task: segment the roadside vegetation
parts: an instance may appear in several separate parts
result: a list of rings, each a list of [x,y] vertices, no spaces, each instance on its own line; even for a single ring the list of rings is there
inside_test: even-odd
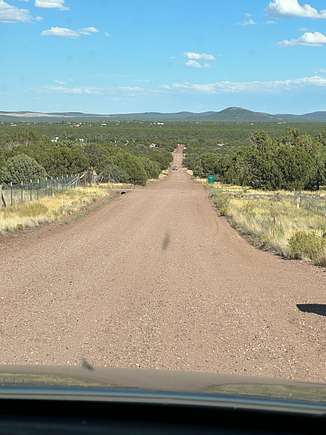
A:
[[[302,194],[284,191],[259,191],[248,188],[215,184],[211,191],[211,197],[220,214],[226,216],[230,223],[242,234],[248,237],[255,246],[272,251],[287,258],[310,260],[315,264],[326,267],[326,191],[320,191],[319,196],[312,192],[306,192]]]
[[[186,166],[192,170],[194,176],[206,182],[207,175],[214,175],[218,182],[212,190],[211,196],[220,214],[226,216],[230,223],[241,233],[249,238],[255,245],[272,251],[288,258],[309,260],[315,264],[326,267],[326,130],[321,129],[319,133],[313,135],[302,132],[296,129],[290,129],[277,137],[262,131],[254,132],[250,138],[250,144],[246,147],[240,147],[228,153],[213,152],[207,149],[195,154],[192,147],[187,147]]]
[[[112,195],[111,184],[123,186],[127,184],[144,185],[150,180],[159,178],[169,166],[172,158],[171,152],[175,146],[175,142],[170,138],[157,137],[153,128],[154,135],[150,137],[146,128],[139,124],[126,123],[122,126],[118,123],[98,123],[61,122],[56,124],[44,123],[26,123],[0,123],[0,233],[4,233],[35,226],[45,222],[53,222],[72,214],[76,214],[97,200]],[[85,186],[81,187],[60,185],[60,180],[74,179],[77,174],[84,174]],[[48,196],[43,197],[44,189],[37,190],[48,183],[51,187],[45,189]],[[94,184],[86,187],[91,179]],[[54,189],[50,179],[54,180]],[[19,194],[24,190],[23,195]]]
[[[18,203],[15,207],[0,208],[0,233],[6,233],[27,228],[32,228],[44,223],[59,221],[70,215],[77,215],[93,203],[99,200],[112,195],[112,184],[107,184],[78,188],[54,194],[56,195],[41,198],[37,201],[33,201],[24,203]]]

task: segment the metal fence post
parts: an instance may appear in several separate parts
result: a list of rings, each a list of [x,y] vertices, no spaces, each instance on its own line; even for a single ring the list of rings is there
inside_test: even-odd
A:
[[[29,191],[30,189],[30,201],[32,201],[32,196],[33,198],[32,194],[32,191],[33,187],[32,180],[30,180]]]

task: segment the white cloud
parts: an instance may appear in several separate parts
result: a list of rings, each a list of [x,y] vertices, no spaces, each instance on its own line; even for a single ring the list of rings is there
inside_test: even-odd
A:
[[[142,87],[138,86],[119,86],[117,87],[111,88],[111,90],[115,90],[127,92],[143,92],[146,90]]]
[[[123,94],[126,96],[134,96],[137,94],[148,92],[151,92],[151,90],[146,90],[145,88],[137,86],[119,86],[103,88],[97,87],[74,87],[68,86],[63,82],[56,80],[56,85],[52,86],[48,86],[44,88],[47,91],[65,94],[72,95],[108,95]]]
[[[318,47],[326,44],[326,35],[323,34],[319,32],[305,32],[302,36],[296,39],[286,40],[280,41],[279,44],[280,45],[285,47],[301,45],[304,46],[311,46]]]
[[[4,0],[0,0],[0,22],[13,23],[21,22],[24,23],[32,21],[32,17],[29,10],[25,9],[22,9],[15,6],[9,4],[5,1]]]
[[[315,87],[326,87],[326,78],[318,76],[311,76],[302,78],[285,80],[263,81],[237,82],[223,81],[205,84],[196,84],[187,82],[183,83],[175,83],[171,85],[164,85],[163,88],[168,91],[179,91],[212,94],[225,92],[230,93],[253,92],[269,92],[277,90],[288,90],[310,86]]]
[[[309,4],[305,4],[301,5],[298,0],[272,0],[269,4],[267,9],[270,14],[273,15],[300,17],[320,19],[326,19],[326,10],[321,10],[319,11],[313,7]]]
[[[245,13],[244,17],[241,23],[239,24],[243,26],[248,26],[255,25],[256,23],[252,17],[252,14],[248,13]]]
[[[192,60],[198,60],[196,61],[202,60],[209,61],[213,61],[215,60],[215,56],[211,54],[205,53],[189,52],[185,52],[184,54],[187,59]]]
[[[90,26],[92,27],[88,27],[80,29],[79,32],[82,35],[89,35],[93,33],[97,33],[99,32],[97,28]]]
[[[71,95],[100,95],[102,91],[98,88],[94,87],[67,87],[63,85],[59,85],[55,86],[50,86],[46,88],[47,90]]]
[[[85,86],[70,86],[64,82],[59,80],[55,80],[53,85],[43,87],[43,91],[71,95],[86,95],[84,96],[94,95],[112,97],[116,96],[133,97],[141,95],[158,95],[166,93],[196,93],[201,94],[240,93],[267,93],[281,91],[288,91],[310,87],[319,88],[326,88],[326,76],[315,75],[301,78],[284,80],[258,81],[245,81],[241,82],[235,81],[222,81],[210,83],[192,83],[188,82],[167,84],[154,88],[150,88],[139,86],[111,86],[107,87]]]
[[[186,61],[185,65],[188,67],[202,69],[200,68],[205,68],[209,67],[209,64],[207,63],[201,63],[196,60],[194,60],[190,59]]]
[[[64,2],[66,1],[64,0],[35,0],[35,7],[50,9],[57,9],[64,10],[68,10],[69,8],[65,6]]]
[[[42,37],[43,36],[51,36],[69,38],[77,38],[81,36],[78,31],[75,31],[71,29],[62,27],[55,26],[41,32]]]
[[[184,64],[188,67],[200,69],[203,68],[208,68],[210,65],[209,61],[210,62],[214,61],[216,59],[214,55],[206,53],[189,52],[185,52],[184,55],[185,56],[187,60]]]
[[[74,30],[67,28],[55,26],[41,32],[42,37],[43,36],[50,36],[66,38],[78,38],[81,36],[86,36],[99,32],[97,31],[99,30],[94,27],[89,27],[83,28],[79,30]]]

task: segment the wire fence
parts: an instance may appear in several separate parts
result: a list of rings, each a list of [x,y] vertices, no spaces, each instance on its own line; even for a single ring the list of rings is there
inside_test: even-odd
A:
[[[85,173],[77,175],[68,175],[60,177],[52,177],[31,181],[28,183],[22,183],[16,184],[12,183],[8,184],[0,184],[0,208],[15,206],[20,203],[36,200],[42,197],[55,195],[57,193],[82,186],[86,186],[92,183],[93,180],[86,171]]]

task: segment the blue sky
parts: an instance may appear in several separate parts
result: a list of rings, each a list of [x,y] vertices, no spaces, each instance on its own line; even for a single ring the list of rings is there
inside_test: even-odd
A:
[[[165,0],[160,2],[145,0],[0,0],[0,39],[2,44],[0,79],[0,110],[67,111],[80,111],[96,113],[118,113],[152,111],[171,112],[185,110],[196,111],[219,110],[229,106],[240,106],[255,110],[277,113],[300,113],[326,109],[326,5],[324,0],[194,0]]]

